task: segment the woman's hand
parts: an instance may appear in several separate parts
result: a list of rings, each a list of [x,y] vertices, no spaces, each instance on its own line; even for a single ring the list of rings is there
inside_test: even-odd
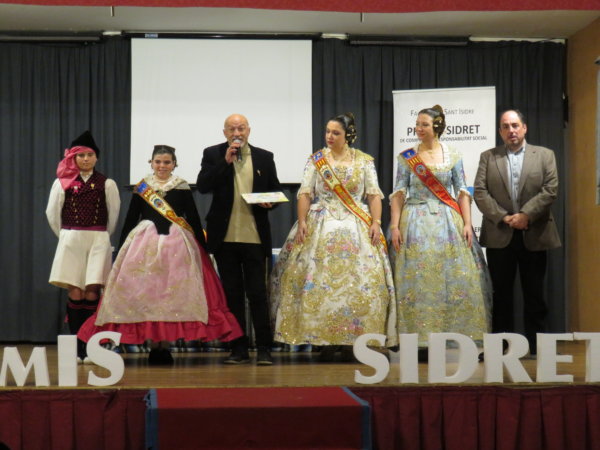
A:
[[[403,243],[402,236],[400,231],[398,227],[395,227],[391,229],[391,241],[395,251],[399,251],[401,246]]]
[[[381,230],[379,223],[375,221],[373,221],[373,222],[369,229],[369,237],[371,240],[372,245],[376,246],[380,238]]]
[[[297,231],[295,237],[294,242],[297,244],[302,244],[304,241],[308,233],[307,223],[303,221],[298,223]]]
[[[463,230],[463,237],[467,243],[467,244],[470,249],[472,245],[473,235],[473,230],[471,226],[464,225]]]

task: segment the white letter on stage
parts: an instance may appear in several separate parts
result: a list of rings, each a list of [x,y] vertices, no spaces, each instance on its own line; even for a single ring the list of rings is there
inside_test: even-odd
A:
[[[59,386],[77,386],[78,382],[77,373],[77,335],[59,335],[57,340],[58,344],[58,382]]]
[[[412,333],[410,334],[399,334],[400,362],[400,383],[419,383],[418,362],[418,333]]]
[[[537,333],[537,346],[538,350],[537,361],[536,382],[572,382],[574,377],[570,374],[560,375],[556,374],[557,363],[572,363],[573,359],[572,355],[557,355],[556,342],[559,340],[572,341],[574,336],[570,333],[551,334],[545,333]]]
[[[88,384],[95,386],[108,386],[117,383],[122,377],[124,373],[124,361],[120,355],[110,350],[102,348],[99,341],[106,339],[110,339],[116,345],[120,344],[121,333],[108,331],[102,331],[92,336],[88,342],[87,347],[88,357],[96,364],[107,369],[111,374],[109,377],[103,378],[96,376],[91,369],[88,374]]]
[[[488,383],[503,383],[503,365],[507,370],[509,378],[514,382],[533,382],[520,362],[520,358],[524,356],[528,353],[528,341],[524,336],[513,333],[496,333],[492,334],[484,334],[484,353],[485,357],[484,368],[484,380]],[[507,340],[509,345],[507,353],[503,355],[502,339]]]
[[[431,383],[460,383],[465,381],[472,377],[477,368],[478,362],[478,351],[475,342],[467,336],[457,333],[430,333],[429,339],[428,381]],[[458,366],[455,374],[447,377],[446,370],[446,355],[447,341],[454,341],[458,343]]]
[[[600,333],[588,332],[577,332],[573,334],[575,340],[586,340],[586,369],[585,382],[600,382]]]
[[[2,365],[0,371],[0,386],[6,386],[6,378],[8,368],[12,372],[17,386],[24,386],[26,381],[27,376],[32,367],[34,368],[34,377],[36,386],[49,386],[50,384],[46,354],[46,349],[43,347],[34,347],[26,366],[25,367],[19,353],[17,347],[5,347],[3,356]]]
[[[390,370],[389,363],[385,355],[377,351],[368,348],[367,344],[371,340],[375,340],[382,346],[385,344],[386,336],[382,334],[368,333],[360,336],[355,340],[353,348],[354,355],[358,361],[375,369],[375,373],[371,376],[363,376],[359,370],[355,370],[355,382],[363,384],[374,384],[383,381],[387,376]]]

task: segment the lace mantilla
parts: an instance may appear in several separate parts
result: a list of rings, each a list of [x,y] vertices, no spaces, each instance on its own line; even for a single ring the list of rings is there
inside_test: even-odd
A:
[[[190,187],[186,180],[182,178],[175,175],[172,175],[166,183],[159,183],[157,179],[154,174],[148,174],[143,180],[155,191],[160,195],[163,195],[170,190],[175,189],[190,190]]]

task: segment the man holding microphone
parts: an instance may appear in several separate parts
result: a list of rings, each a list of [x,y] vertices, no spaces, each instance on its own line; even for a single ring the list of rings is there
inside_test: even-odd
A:
[[[267,203],[249,205],[243,200],[242,194],[254,192],[272,192],[281,190],[272,152],[248,144],[250,129],[247,118],[239,114],[232,114],[225,120],[223,132],[227,142],[205,148],[197,183],[200,193],[213,193],[211,206],[206,218],[208,251],[214,255],[230,309],[246,334],[231,343],[231,354],[225,360],[225,364],[241,364],[249,362],[249,340],[247,335],[245,315],[245,298],[248,298],[256,339],[258,365],[272,365],[272,358],[269,351],[272,343],[272,334],[268,309],[266,284],[268,262],[272,252],[271,236],[268,212],[272,205]]]

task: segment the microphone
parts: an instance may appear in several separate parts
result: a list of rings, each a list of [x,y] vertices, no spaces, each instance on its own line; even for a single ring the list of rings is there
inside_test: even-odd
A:
[[[242,140],[238,138],[236,138],[231,142],[233,143],[237,143],[241,145],[238,148],[237,146],[236,157],[238,162],[241,162],[242,160],[242,150],[241,148]]]

